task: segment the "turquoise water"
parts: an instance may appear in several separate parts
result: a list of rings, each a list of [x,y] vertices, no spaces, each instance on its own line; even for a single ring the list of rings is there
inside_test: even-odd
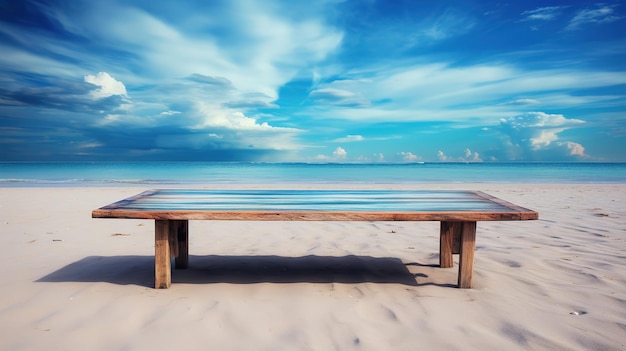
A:
[[[198,211],[212,210],[229,211],[279,211],[286,210],[317,211],[324,210],[347,211],[402,212],[417,211],[434,213],[443,211],[452,212],[497,212],[504,213],[514,211],[509,207],[488,200],[472,192],[462,191],[432,191],[414,190],[410,191],[378,190],[253,190],[225,190],[168,189],[162,190],[150,191],[145,195],[122,204],[118,203],[108,206],[107,210],[137,210],[144,211],[175,210]],[[145,214],[139,213],[136,218],[144,218]]]
[[[86,162],[82,163],[0,163],[0,187],[61,186],[107,186],[144,185],[149,186],[162,185],[205,185],[231,183],[239,184],[262,183],[446,183],[626,183],[626,163],[431,163],[409,164],[315,164],[293,163],[199,163],[195,162],[173,163],[144,162],[140,163],[112,162]]]

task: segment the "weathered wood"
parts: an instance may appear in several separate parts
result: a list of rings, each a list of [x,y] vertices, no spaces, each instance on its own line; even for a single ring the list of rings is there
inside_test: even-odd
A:
[[[199,190],[152,190],[92,211],[93,218],[126,218],[168,220],[236,220],[267,221],[481,221],[530,220],[538,218],[538,213],[479,192],[465,191],[380,191],[280,190],[253,191],[249,190],[233,191]]]
[[[459,265],[458,284],[459,288],[471,288],[472,286],[475,245],[477,222],[462,222],[461,241],[461,248],[459,260]]]
[[[522,212],[529,212],[530,218],[526,219],[538,219],[538,215],[537,213],[521,206],[511,203],[507,201],[488,194],[480,191],[474,191],[473,193],[478,196],[484,199],[489,201],[511,209],[515,211]],[[536,216],[537,218],[532,218]]]
[[[458,283],[460,288],[471,288],[472,280],[477,221],[538,220],[538,213],[481,192],[463,191],[328,190],[181,190],[151,190],[92,211],[93,218],[127,218],[155,220],[155,288],[168,288],[171,283],[171,257],[175,257],[176,268],[186,268],[188,264],[188,220],[238,220],[261,221],[440,221],[440,267],[453,267],[453,254],[460,253]]]
[[[175,221],[177,229],[177,233],[178,253],[175,259],[175,269],[186,269],[188,266],[189,240],[188,239],[188,220],[178,220],[180,221]]]
[[[155,288],[160,289],[165,289],[170,287],[171,283],[170,233],[170,225],[168,220],[157,220],[155,223]]]
[[[190,211],[179,210],[175,211],[148,211],[119,209],[121,210],[94,210],[92,218],[115,218],[138,219],[171,220],[234,220],[257,221],[501,221],[524,220],[533,220],[538,218],[536,214],[524,213],[468,212],[372,212],[346,211],[341,212],[333,211],[297,211],[293,210],[269,211],[210,211],[206,210]]]
[[[440,224],[440,268],[449,268],[453,267],[453,253],[452,249],[453,243],[453,229],[456,222],[452,222],[442,221]]]

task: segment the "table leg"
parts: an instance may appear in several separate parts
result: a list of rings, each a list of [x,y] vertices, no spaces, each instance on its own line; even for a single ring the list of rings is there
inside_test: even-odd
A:
[[[439,256],[441,268],[448,268],[453,267],[452,245],[453,241],[453,226],[455,222],[451,222],[441,221],[440,226],[440,256]]]
[[[188,231],[188,220],[175,220],[177,246],[178,246],[178,253],[175,259],[175,269],[186,269],[188,266],[188,254],[189,250]]]
[[[170,224],[168,220],[155,220],[155,288],[160,289],[170,288],[171,283],[170,232]]]
[[[476,221],[471,222],[462,222],[460,256],[459,261],[458,288],[471,288],[472,284],[474,259],[476,232]]]
[[[440,224],[440,268],[448,268],[453,267],[453,254],[459,254],[460,252],[461,231],[463,222],[443,221]]]

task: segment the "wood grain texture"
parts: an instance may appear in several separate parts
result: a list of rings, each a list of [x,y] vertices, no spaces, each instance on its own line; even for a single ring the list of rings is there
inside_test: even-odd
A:
[[[462,224],[461,239],[461,247],[459,261],[458,288],[471,288],[473,281],[473,271],[476,235],[476,230],[477,222],[465,222]]]
[[[537,212],[510,203],[481,192],[463,191],[404,191],[382,190],[181,190],[151,190],[94,210],[91,215],[95,218],[155,219],[155,288],[168,288],[171,284],[171,257],[175,257],[176,268],[186,268],[188,264],[188,220],[302,221],[440,221],[440,267],[453,267],[453,254],[460,252],[458,284],[460,288],[472,288],[472,279],[477,221],[538,220]]]
[[[453,254],[452,250],[453,242],[453,232],[455,224],[457,224],[460,222],[450,222],[442,221],[440,224],[440,268],[449,268],[453,267]]]
[[[170,228],[169,221],[165,220],[157,220],[155,223],[155,288],[160,289],[165,289],[169,288],[171,284],[170,239]]]
[[[462,191],[376,191],[282,190],[253,191],[249,190],[228,191],[192,190],[151,190],[92,211],[93,218],[120,218],[170,220],[239,220],[262,221],[498,221],[539,219],[537,212],[515,205],[480,192]]]

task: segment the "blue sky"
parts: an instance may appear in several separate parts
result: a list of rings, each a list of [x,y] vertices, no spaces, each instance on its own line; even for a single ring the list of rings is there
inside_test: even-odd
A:
[[[626,161],[626,4],[621,1],[419,1],[369,0],[273,1],[231,0],[162,2],[151,0],[64,1],[0,0],[0,161],[117,160],[177,160],[291,162],[576,161]]]

